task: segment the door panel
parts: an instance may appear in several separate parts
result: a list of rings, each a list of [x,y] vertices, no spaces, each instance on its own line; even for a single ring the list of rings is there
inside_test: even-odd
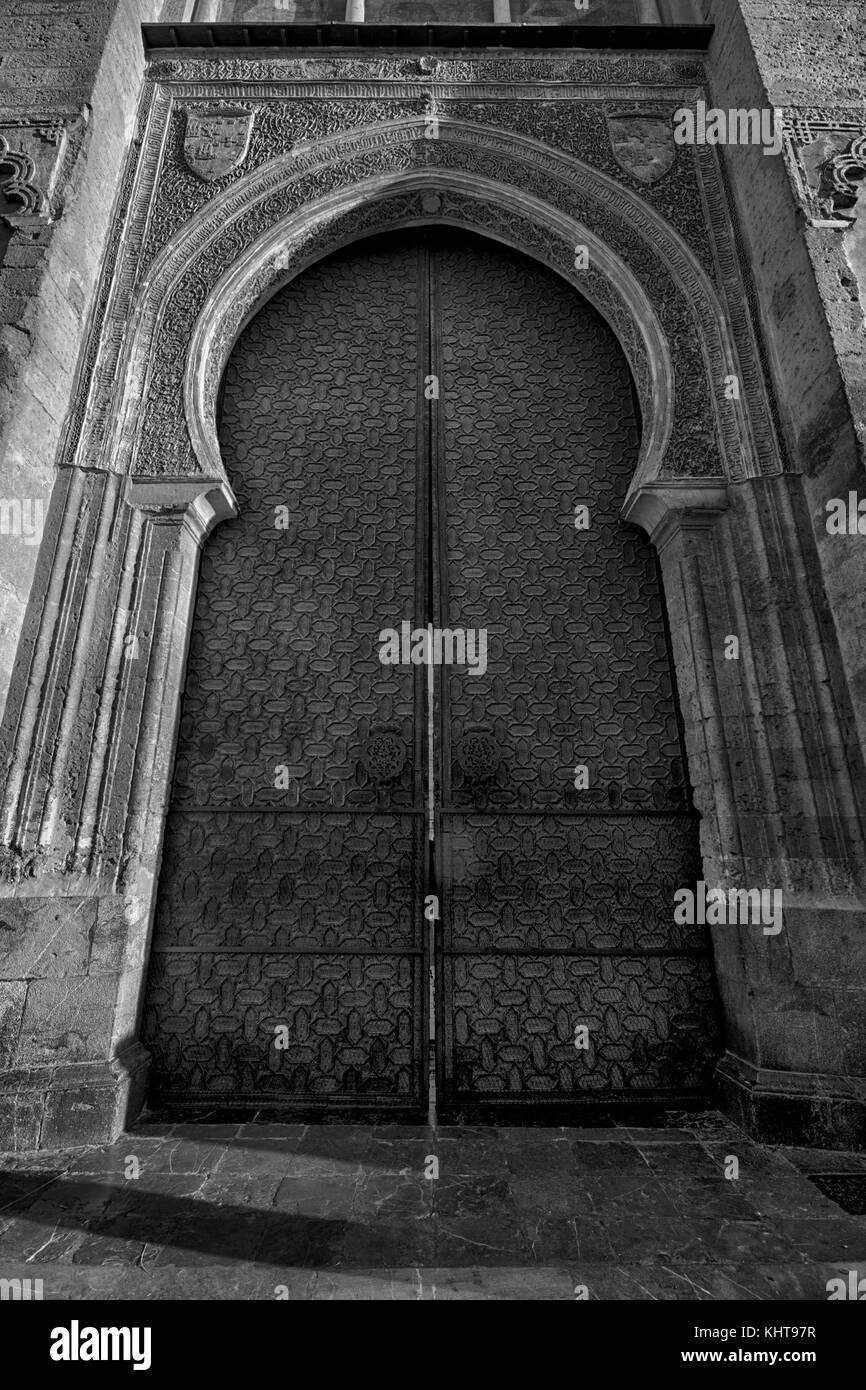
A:
[[[640,534],[620,521],[620,510],[637,461],[639,438],[626,362],[604,321],[554,275],[501,248],[462,239],[441,246],[435,291],[442,380],[441,607],[443,625],[488,629],[488,670],[482,677],[452,666],[441,676],[443,811],[440,861],[444,900],[439,1022],[442,1113],[490,1107],[696,1091],[705,1087],[715,1058],[714,993],[705,932],[672,923],[674,890],[700,877],[696,818],[689,807],[667,639],[654,553]],[[575,507],[589,508],[589,530],[575,530]],[[575,1048],[576,1025],[588,1027],[588,1048]],[[588,769],[589,787],[575,789],[577,766]]]
[[[418,410],[420,306],[426,302],[416,246],[387,244],[334,258],[277,294],[246,329],[230,357],[220,440],[240,512],[213,535],[203,554],[161,878],[144,1037],[152,1051],[158,1100],[385,1109],[414,1116],[426,1095],[425,1011],[422,918],[425,865],[422,678],[417,670],[380,664],[377,637],[385,613],[398,622],[420,613],[417,507],[425,511],[424,412]]]

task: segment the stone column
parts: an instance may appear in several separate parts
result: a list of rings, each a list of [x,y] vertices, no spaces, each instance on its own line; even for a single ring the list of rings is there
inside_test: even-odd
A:
[[[34,633],[25,685],[16,694],[10,737],[12,768],[4,811],[9,845],[0,886],[3,950],[0,956],[0,1128],[4,1143],[23,1150],[108,1141],[119,1133],[129,1112],[136,1113],[145,1098],[148,1054],[138,1042],[139,1014],[200,547],[215,522],[235,511],[230,491],[220,482],[178,481],[124,484],[118,477],[71,471],[64,510],[58,517],[52,581],[39,629]]]
[[[675,483],[648,485],[628,501],[625,515],[648,531],[661,560],[695,804],[702,815],[701,841],[707,887],[781,890],[783,907],[781,932],[765,932],[762,925],[721,925],[710,928],[728,1038],[718,1074],[727,1106],[764,1140],[843,1146],[863,1144],[866,1112],[866,1081],[861,1074],[866,1032],[866,896],[863,759],[820,572],[800,477],[789,475],[746,480],[734,485]]]

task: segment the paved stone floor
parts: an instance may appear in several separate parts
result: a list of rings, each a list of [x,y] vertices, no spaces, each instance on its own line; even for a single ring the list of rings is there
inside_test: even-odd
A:
[[[717,1114],[671,1118],[665,1127],[584,1129],[144,1124],[112,1146],[53,1155],[0,1155],[0,1277],[42,1278],[44,1298],[201,1298],[574,1299],[581,1285],[590,1299],[719,1300],[827,1299],[827,1280],[854,1269],[866,1276],[866,1217],[848,1215],[809,1180],[808,1172],[866,1172],[866,1156],[761,1147]],[[724,1177],[729,1155],[740,1162],[737,1181]],[[430,1155],[438,1158],[439,1178],[424,1177]]]

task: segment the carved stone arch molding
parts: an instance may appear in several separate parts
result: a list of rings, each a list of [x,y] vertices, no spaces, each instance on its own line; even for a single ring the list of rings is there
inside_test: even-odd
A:
[[[235,341],[269,296],[316,261],[357,240],[358,236],[434,223],[462,227],[512,247],[560,272],[601,313],[616,333],[632,368],[642,409],[643,426],[638,478],[659,477],[668,447],[674,413],[674,373],[668,341],[648,296],[621,258],[584,225],[561,215],[525,193],[515,208],[515,190],[477,176],[420,172],[398,175],[382,187],[380,180],[367,180],[344,193],[323,198],[298,215],[267,229],[221,277],[196,323],[184,375],[183,400],[193,456],[205,476],[219,476],[222,466],[217,435],[216,407],[219,384]],[[580,272],[573,267],[578,247],[587,248],[589,266]],[[317,228],[314,238],[307,234],[308,225]]]
[[[147,1061],[138,1026],[200,549],[211,527],[235,509],[216,439],[214,402],[234,339],[265,298],[329,251],[386,228],[446,221],[500,240],[543,262],[577,287],[611,324],[631,364],[643,416],[641,458],[623,514],[646,529],[660,552],[695,801],[701,813],[705,879],[716,883],[782,888],[793,905],[784,954],[748,928],[718,928],[713,938],[723,1001],[735,1047],[722,1070],[737,1105],[773,1092],[842,1138],[862,1110],[862,1093],[842,1067],[819,1066],[804,1027],[786,1050],[771,1016],[752,1001],[800,998],[793,962],[813,918],[837,933],[866,902],[861,763],[832,628],[816,586],[812,533],[798,478],[784,472],[738,258],[714,150],[693,154],[696,199],[716,240],[714,268],[691,247],[641,188],[528,135],[439,113],[439,139],[425,140],[423,113],[367,124],[291,148],[212,185],[161,250],[149,234],[173,99],[157,88],[126,180],[130,211],[115,230],[69,430],[66,456],[40,561],[41,598],[28,619],[4,724],[9,770],[4,799],[4,918],[22,944],[22,1004],[7,1072],[0,1072],[0,1106],[12,1107],[20,1148],[111,1138],[142,1101]],[[64,919],[63,989],[43,963],[59,917]],[[723,658],[730,633],[743,639],[741,660]],[[574,268],[579,245],[590,252],[587,270]]]
[[[634,490],[661,478],[737,479],[780,470],[778,452],[765,444],[773,433],[764,415],[761,393],[744,391],[755,364],[742,364],[730,325],[710,278],[681,236],[640,196],[600,171],[524,136],[442,117],[436,141],[425,140],[423,119],[405,119],[318,141],[260,166],[208,202],[159,255],[139,289],[132,336],[127,340],[108,423],[82,435],[77,455],[111,471],[152,476],[222,476],[214,424],[215,397],[231,344],[258,304],[312,262],[359,237],[387,228],[430,221],[453,222],[509,244],[552,267],[592,302],[615,330],[633,370],[643,416],[642,450]],[[725,399],[725,381],[735,375],[745,388],[737,399]],[[575,269],[576,247],[588,247],[588,268]],[[430,211],[429,195],[440,198],[436,211]]]

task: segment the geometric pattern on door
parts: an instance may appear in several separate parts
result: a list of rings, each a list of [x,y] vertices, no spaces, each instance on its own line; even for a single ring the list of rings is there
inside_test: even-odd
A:
[[[203,553],[162,866],[144,1024],[158,1102],[417,1118],[426,1108],[428,1057],[426,895],[437,896],[435,1076],[443,1115],[495,1114],[593,1099],[683,1099],[704,1090],[718,1050],[713,979],[705,931],[673,924],[673,890],[700,877],[696,817],[689,804],[657,567],[649,544],[618,517],[638,449],[629,370],[609,329],[583,300],[550,272],[495,244],[441,229],[364,242],[314,267],[271,299],[240,336],[226,372],[220,441],[240,514],[214,532]],[[378,632],[403,621],[488,630],[488,673],[438,668],[430,710],[425,668],[381,665]],[[590,506],[590,531],[574,530],[574,504]],[[574,764],[590,767],[590,787],[574,789]],[[575,1025],[589,1027],[589,1049],[574,1048]],[[439,398],[424,393],[430,373],[438,376]],[[426,832],[432,786],[435,840]]]

